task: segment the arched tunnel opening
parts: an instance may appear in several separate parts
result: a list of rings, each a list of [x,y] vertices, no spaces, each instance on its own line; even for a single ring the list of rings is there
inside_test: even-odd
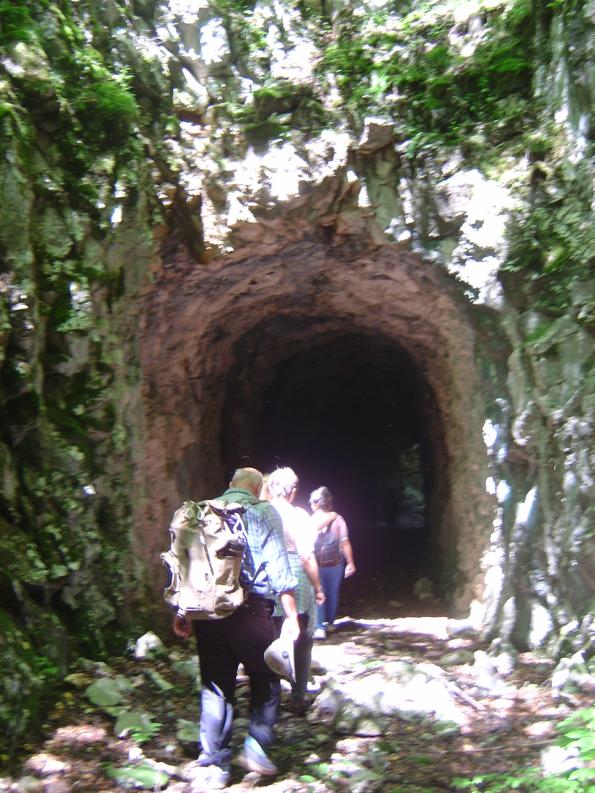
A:
[[[408,597],[416,578],[440,579],[439,556],[434,542],[439,533],[440,499],[446,485],[435,473],[445,468],[439,424],[429,418],[438,414],[432,391],[412,358],[399,344],[377,335],[349,332],[341,332],[307,343],[295,344],[285,358],[270,366],[266,384],[251,380],[260,391],[246,398],[246,389],[228,378],[228,399],[223,409],[223,455],[229,475],[237,465],[251,464],[267,472],[286,465],[294,468],[301,481],[295,504],[308,509],[310,492],[324,483],[333,494],[335,508],[347,520],[358,569],[364,581],[372,576],[385,583],[394,597]]]
[[[384,578],[387,599],[410,595],[416,579],[429,578],[450,614],[464,614],[483,591],[481,562],[493,518],[486,490],[487,456],[482,434],[485,411],[476,363],[475,330],[463,297],[443,273],[391,245],[355,252],[351,246],[334,248],[307,236],[269,255],[240,253],[204,268],[172,271],[146,296],[140,345],[143,373],[143,443],[137,452],[140,496],[136,504],[135,522],[139,553],[158,582],[162,577],[157,561],[172,512],[185,499],[213,498],[224,489],[234,468],[249,465],[267,472],[282,464],[293,467],[300,479],[299,505],[307,507],[310,491],[323,483],[332,490],[336,509],[347,519],[358,568],[358,587],[363,594],[372,575]]]

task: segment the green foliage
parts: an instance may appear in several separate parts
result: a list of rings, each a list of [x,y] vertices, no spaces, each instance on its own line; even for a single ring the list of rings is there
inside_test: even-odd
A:
[[[153,721],[151,714],[141,711],[131,711],[125,710],[120,713],[117,719],[114,729],[115,734],[119,737],[124,737],[128,736],[137,743],[141,744],[150,740],[158,734],[162,726],[159,722]]]
[[[30,584],[40,584],[46,582],[48,577],[48,570],[41,557],[37,546],[26,534],[0,517],[0,557],[4,562],[2,571],[0,573],[0,579],[14,580]]]
[[[0,470],[5,486],[0,496],[0,590],[15,626],[4,631],[2,655],[12,695],[2,699],[2,717],[11,723],[7,740],[16,740],[43,711],[45,689],[54,679],[67,653],[83,652],[95,656],[123,646],[128,617],[124,609],[137,582],[129,545],[128,434],[115,452],[111,446],[119,396],[116,373],[122,366],[120,344],[92,314],[90,294],[100,289],[108,313],[123,290],[125,268],[132,274],[136,263],[119,251],[106,260],[105,249],[125,248],[112,221],[114,206],[133,209],[138,227],[126,244],[140,251],[157,202],[151,198],[151,183],[142,184],[146,168],[145,136],[154,138],[154,152],[160,151],[170,117],[169,84],[160,84],[160,72],[133,48],[112,36],[107,16],[123,27],[132,5],[114,3],[108,15],[102,4],[0,0],[0,42],[17,68],[4,71],[0,109],[0,144],[5,155],[0,166],[3,202],[0,230],[0,257],[5,264],[0,294],[2,345],[0,353],[0,404],[6,419],[0,451]],[[105,476],[107,495],[97,495],[93,487]],[[146,214],[136,195],[142,185]],[[105,457],[109,456],[111,471],[105,472]],[[137,100],[137,93],[143,93],[143,108]]]
[[[591,212],[592,188],[589,172],[586,164],[576,169],[565,164],[546,169],[537,164],[534,178],[532,192],[526,205],[513,214],[508,228],[509,250],[500,275],[505,285],[510,284],[513,288],[521,285],[528,303],[546,313],[560,316],[573,302],[573,290],[582,292],[576,320],[591,328],[595,322],[595,301],[586,286],[592,275],[595,262],[595,232]]]
[[[0,0],[0,47],[5,47],[10,44],[17,41],[28,41],[32,38],[34,26],[29,10],[27,0]]]
[[[230,13],[245,14],[251,12],[254,8],[256,0],[216,0],[218,1],[213,3],[214,8],[218,9],[220,13]]]
[[[560,734],[559,745],[566,748],[575,748],[583,762],[593,767],[595,760],[595,706],[577,711],[557,725],[557,730]],[[592,776],[595,780],[595,770]]]
[[[582,766],[559,774],[543,775],[538,768],[520,769],[507,773],[488,773],[477,775],[470,779],[454,779],[452,783],[455,789],[472,793],[506,793],[517,790],[527,793],[593,793],[595,789],[595,770],[592,765],[595,758],[595,707],[580,710],[557,725],[560,736],[556,743],[562,747],[576,749]]]
[[[176,737],[178,741],[195,745],[199,742],[199,727],[196,720],[192,721],[185,719],[178,719],[176,723]]]
[[[532,79],[531,8],[527,0],[519,0],[510,10],[490,20],[490,32],[471,54],[463,56],[448,38],[450,25],[445,17],[438,23],[418,10],[402,17],[396,30],[387,31],[383,23],[371,23],[372,13],[362,36],[362,21],[356,17],[342,27],[339,38],[327,47],[317,71],[322,80],[329,71],[334,74],[346,105],[356,120],[371,112],[383,113],[388,108],[403,139],[411,141],[410,154],[437,143],[452,145],[463,143],[480,128],[482,136],[481,146],[494,145],[522,130],[531,122],[530,89]]]
[[[169,779],[168,775],[147,763],[140,763],[138,764],[120,767],[108,766],[106,770],[107,775],[115,780],[124,788],[138,789],[138,787],[153,790],[158,790],[168,783]]]
[[[134,123],[138,118],[139,112],[136,100],[129,88],[130,76],[126,70],[112,73],[100,54],[81,40],[69,41],[67,48],[54,52],[51,42],[44,39],[43,27],[36,30],[41,52],[37,50],[38,61],[42,52],[47,58],[42,71],[41,66],[29,75],[26,69],[22,78],[15,82],[15,94],[22,110],[14,103],[12,115],[17,122],[5,130],[6,135],[14,135],[24,143],[28,142],[23,133],[28,128],[49,123],[44,118],[51,117],[51,124],[59,135],[60,146],[71,167],[78,162],[79,174],[83,163],[91,164],[96,154],[112,150],[120,150],[134,133]],[[44,103],[39,103],[40,92],[48,97]],[[10,108],[5,105],[3,109],[6,116]],[[20,57],[28,57],[25,51]]]
[[[255,3],[248,0],[219,0],[211,5],[219,12],[227,32],[231,48],[231,59],[243,70],[251,57],[259,57],[266,50],[265,39],[266,32],[253,22],[252,13]]]
[[[48,657],[39,653],[26,635],[7,612],[0,610],[0,654],[2,658],[2,669],[0,673],[0,753],[9,752],[30,721],[39,711],[45,698],[51,693],[53,685],[59,680],[60,671],[55,663]]]
[[[132,125],[139,115],[139,110],[134,96],[129,89],[131,75],[125,68],[115,75],[106,65],[100,53],[87,46],[83,50],[75,46],[72,56],[68,61],[68,72],[75,70],[84,80],[76,84],[70,73],[71,82],[67,83],[67,95],[78,123],[76,125],[78,131],[88,145],[97,145],[102,151],[124,144],[132,131]]]
[[[264,144],[269,141],[286,137],[294,129],[308,131],[323,126],[326,115],[322,104],[314,95],[312,88],[305,86],[296,86],[286,80],[269,82],[253,93],[250,104],[235,107],[232,112],[234,120],[240,124],[248,141],[254,145]]]
[[[511,791],[522,791],[526,793],[530,790],[536,790],[534,784],[539,780],[539,772],[535,769],[516,770],[509,774],[490,773],[478,774],[468,780],[457,778],[453,780],[453,785],[456,790],[468,791],[470,793],[511,793]]]

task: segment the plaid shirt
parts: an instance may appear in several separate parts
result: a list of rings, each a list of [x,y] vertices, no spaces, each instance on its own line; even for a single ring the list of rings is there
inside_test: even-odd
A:
[[[282,593],[295,590],[298,582],[292,572],[286,549],[281,518],[276,510],[269,502],[260,500],[247,490],[238,488],[229,488],[219,497],[222,501],[238,503],[246,507],[243,517],[248,543],[242,565],[240,580],[245,590],[269,598],[273,598]]]

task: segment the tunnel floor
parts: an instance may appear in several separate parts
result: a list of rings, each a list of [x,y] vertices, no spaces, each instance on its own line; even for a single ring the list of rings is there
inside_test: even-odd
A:
[[[356,561],[356,573],[342,583],[337,619],[338,623],[346,619],[372,619],[382,617],[391,619],[402,617],[448,616],[448,607],[436,593],[423,569],[401,569],[397,563],[390,567],[373,563],[371,559],[364,557]]]

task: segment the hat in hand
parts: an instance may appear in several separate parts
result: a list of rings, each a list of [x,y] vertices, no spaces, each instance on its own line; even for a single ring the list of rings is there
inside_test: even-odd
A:
[[[290,682],[295,683],[294,643],[291,639],[281,636],[272,642],[270,646],[265,650],[264,655],[265,661],[270,668],[281,677],[287,678]]]

